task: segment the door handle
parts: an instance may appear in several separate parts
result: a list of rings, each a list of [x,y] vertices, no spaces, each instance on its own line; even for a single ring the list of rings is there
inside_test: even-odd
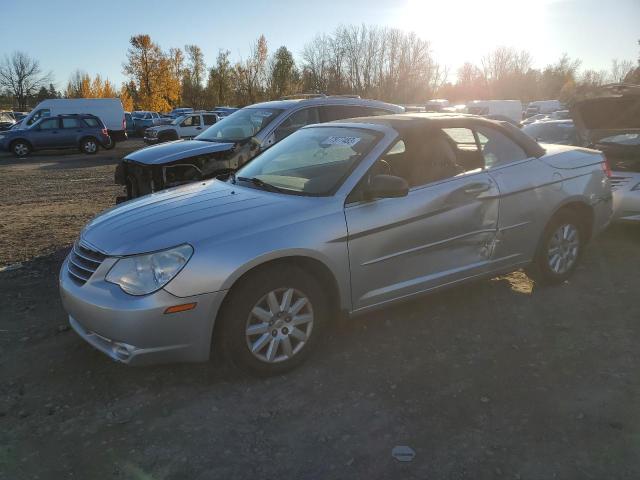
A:
[[[468,187],[464,189],[464,193],[469,194],[476,194],[488,191],[491,187],[491,185],[487,183],[481,183],[479,184],[472,184]]]

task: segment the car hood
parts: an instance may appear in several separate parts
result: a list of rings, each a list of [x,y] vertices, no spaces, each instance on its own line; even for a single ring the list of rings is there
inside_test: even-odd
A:
[[[193,157],[199,155],[204,155],[212,153],[231,150],[235,147],[235,143],[220,143],[196,140],[178,140],[148,147],[138,150],[124,157],[124,160],[149,165],[159,165],[173,162],[179,160]]]
[[[596,145],[600,139],[617,134],[640,132],[640,85],[616,84],[603,86],[589,96],[576,102],[571,109],[571,115],[578,131],[587,144]]]
[[[227,242],[249,235],[255,235],[313,217],[315,213],[321,216],[333,204],[324,197],[307,197],[267,192],[252,188],[229,184],[216,180],[208,180],[175,188],[144,196],[121,204],[102,213],[86,225],[81,234],[81,242],[108,255],[121,256],[156,251],[187,243],[196,247],[203,242]]]

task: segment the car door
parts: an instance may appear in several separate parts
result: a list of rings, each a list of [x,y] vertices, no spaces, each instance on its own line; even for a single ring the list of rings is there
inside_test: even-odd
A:
[[[348,242],[353,304],[355,310],[360,310],[419,293],[491,270],[491,254],[498,221],[499,193],[495,182],[483,168],[476,168],[425,182],[412,178],[416,163],[428,161],[428,150],[411,148],[409,140],[400,140],[382,160],[382,172],[404,177],[411,184],[407,197],[380,199],[368,201],[352,195],[344,208],[348,230]]]
[[[187,116],[180,125],[180,129],[179,133],[180,137],[185,138],[192,138],[196,136],[202,132],[201,116],[196,114]]]
[[[61,138],[62,136],[58,117],[54,118],[43,119],[41,122],[30,129],[30,139],[34,147],[38,149],[47,148],[59,148],[62,144]]]
[[[494,264],[506,266],[527,263],[533,256],[541,234],[551,213],[540,207],[546,205],[559,204],[564,194],[561,187],[562,177],[537,158],[527,154],[524,148],[499,130],[486,126],[482,126],[475,129],[487,170],[498,186],[501,195],[500,218],[494,253]]]
[[[63,117],[61,120],[61,127],[59,135],[59,147],[70,147],[77,146],[80,138],[85,128],[86,128],[80,119],[71,117]]]

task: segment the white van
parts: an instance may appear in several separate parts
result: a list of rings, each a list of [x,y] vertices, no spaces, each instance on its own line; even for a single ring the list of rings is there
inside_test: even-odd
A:
[[[506,117],[518,123],[522,120],[522,104],[520,100],[473,100],[466,104],[468,113],[470,114],[486,116],[501,116]]]
[[[63,114],[91,114],[96,116],[101,119],[109,131],[109,135],[114,142],[126,139],[126,123],[123,106],[119,98],[81,98],[79,99],[50,99],[40,102],[23,120],[21,124],[21,128],[27,128],[40,118],[45,117]]]

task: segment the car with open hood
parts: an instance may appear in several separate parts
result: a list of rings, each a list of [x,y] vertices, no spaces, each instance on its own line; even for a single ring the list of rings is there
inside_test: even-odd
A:
[[[183,136],[196,137],[191,140],[174,141],[136,151],[123,158],[116,170],[115,182],[125,187],[125,194],[116,201],[134,198],[173,186],[229,174],[263,151],[305,125],[338,120],[346,118],[404,112],[403,107],[373,100],[349,96],[303,95],[292,98],[255,104],[233,112],[205,130],[191,130],[184,135],[173,132],[174,126],[153,127],[145,132],[145,139],[148,143],[177,139]],[[174,123],[178,125],[188,122],[178,119]]]
[[[254,373],[267,375],[285,372],[304,360],[323,336],[328,321],[341,313],[353,316],[449,286],[526,267],[536,280],[563,283],[574,271],[589,240],[607,226],[611,213],[611,193],[604,156],[598,151],[559,145],[541,146],[514,126],[473,116],[438,114],[404,114],[362,118],[305,126],[257,156],[226,180],[210,179],[173,188],[128,201],[105,212],[88,223],[63,264],[59,277],[61,296],[73,329],[94,347],[118,361],[130,364],[207,360],[214,349],[221,348],[226,358]]]
[[[640,222],[640,85],[618,84],[611,84],[602,87],[590,96],[579,101],[572,107],[571,112],[584,145],[602,151],[607,158],[612,171],[612,185],[614,204],[614,221]]]

